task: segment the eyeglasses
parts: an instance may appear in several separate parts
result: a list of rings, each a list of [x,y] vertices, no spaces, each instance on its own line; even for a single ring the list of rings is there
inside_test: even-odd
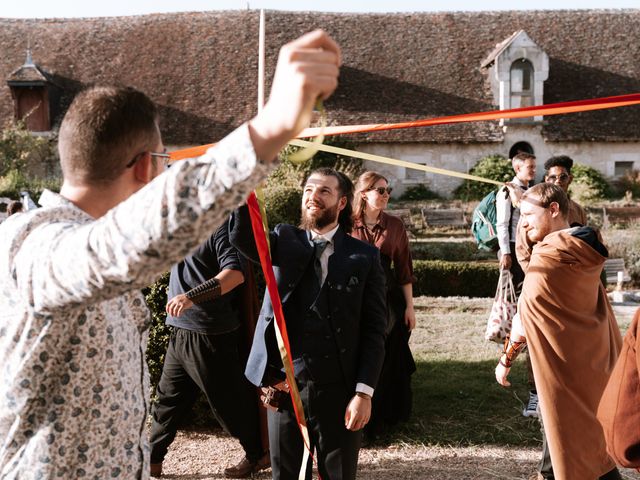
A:
[[[369,191],[377,191],[378,194],[383,195],[386,193],[390,195],[393,189],[392,187],[372,187],[367,190]]]
[[[569,175],[565,173],[561,173],[563,174],[555,175],[549,175],[546,177],[546,181],[549,182],[556,182],[557,179],[561,182],[565,182],[569,179]]]
[[[169,166],[170,158],[170,154],[166,153],[154,152],[148,152],[152,157],[158,157],[162,159],[163,161],[164,167],[168,167]],[[126,168],[131,168],[137,161],[142,154],[146,153],[146,152],[142,152],[138,154],[126,165]]]
[[[151,157],[157,157],[163,160],[163,166],[166,168],[170,166],[170,154],[166,153],[158,153],[150,152]]]

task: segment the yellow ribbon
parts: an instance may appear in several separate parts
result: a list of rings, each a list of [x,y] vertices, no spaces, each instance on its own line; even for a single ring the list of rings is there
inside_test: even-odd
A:
[[[500,186],[505,184],[502,182],[468,174],[435,167],[431,167],[410,162],[348,149],[327,145],[314,143],[297,139],[289,141],[290,145],[309,148],[312,145],[314,149],[336,154],[353,157],[385,164],[413,169],[437,174],[446,175],[463,179],[493,184]]]
[[[324,133],[327,123],[327,115],[321,99],[318,99],[316,103],[316,108],[320,114],[320,125],[317,136],[316,135],[312,142],[307,142],[308,146],[296,152],[291,153],[288,157],[288,160],[295,164],[302,163],[312,158],[318,151],[324,140]]]

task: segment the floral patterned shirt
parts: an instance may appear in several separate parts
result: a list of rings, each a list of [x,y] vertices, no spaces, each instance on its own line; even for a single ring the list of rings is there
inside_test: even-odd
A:
[[[145,425],[148,409],[148,374],[145,359],[149,313],[140,290],[201,244],[267,174],[270,167],[257,162],[246,124],[199,158],[180,162],[122,203],[96,220],[57,193],[45,192],[40,201],[43,208],[10,217],[0,227],[0,473],[1,479],[96,478],[148,479],[149,475],[149,451]]]

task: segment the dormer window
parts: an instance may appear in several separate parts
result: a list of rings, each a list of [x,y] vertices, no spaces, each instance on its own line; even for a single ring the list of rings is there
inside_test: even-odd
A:
[[[548,78],[549,70],[549,60],[547,55],[522,29],[515,32],[509,37],[500,42],[482,63],[481,68],[486,69],[489,77],[491,88],[495,102],[501,110],[541,105],[543,104],[544,81]],[[531,118],[503,120],[500,124],[538,122],[542,120],[541,115]]]
[[[511,101],[511,108],[528,107],[533,105],[533,96],[534,68],[531,62],[525,59],[521,58],[512,63],[510,71]]]
[[[51,130],[52,113],[51,108],[51,100],[56,94],[56,87],[51,81],[47,73],[33,62],[30,52],[28,51],[25,63],[19,68],[13,72],[7,81],[14,103],[14,119],[24,121],[28,129],[33,132],[47,132]]]

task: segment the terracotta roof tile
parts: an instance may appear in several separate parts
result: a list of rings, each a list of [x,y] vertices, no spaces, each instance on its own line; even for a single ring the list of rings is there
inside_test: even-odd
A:
[[[482,61],[504,40],[521,28],[550,56],[550,74],[545,86],[544,103],[640,92],[640,10],[570,11],[390,14],[347,14],[266,11],[267,77],[271,79],[279,46],[306,31],[320,26],[332,34],[343,47],[344,63],[338,91],[326,104],[332,125],[391,122],[496,109]],[[61,20],[22,20],[0,19],[0,76],[6,80],[23,60],[28,37],[35,62],[66,90],[66,103],[81,86],[92,83],[117,83],[131,85],[148,93],[161,107],[163,133],[168,144],[195,144],[217,140],[256,112],[258,11],[235,11]],[[640,107],[626,107],[621,109],[546,118],[542,133],[548,141],[603,140],[640,140]],[[499,142],[503,135],[496,121],[358,135],[358,141],[409,142]],[[0,118],[10,118],[13,108],[6,82],[0,83]]]

